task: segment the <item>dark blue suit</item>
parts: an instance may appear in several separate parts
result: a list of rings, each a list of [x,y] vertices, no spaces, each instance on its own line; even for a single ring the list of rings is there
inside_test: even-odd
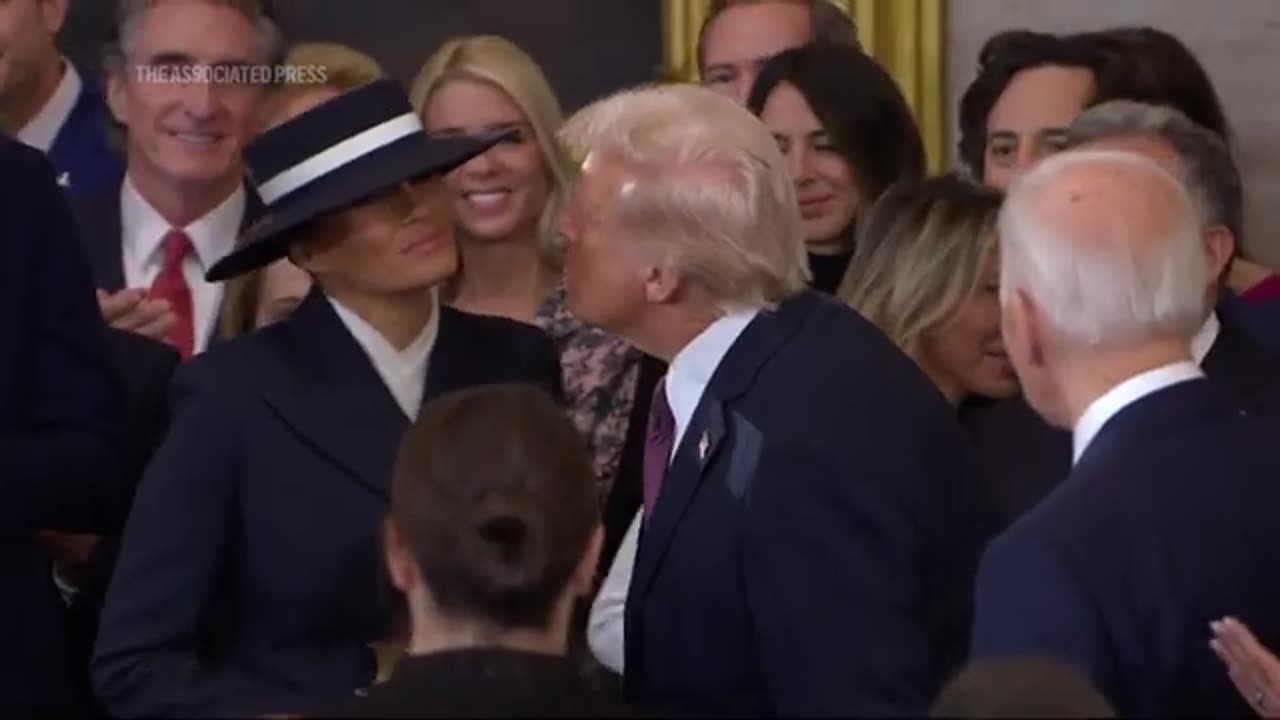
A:
[[[173,427],[141,482],[107,599],[93,665],[95,688],[106,709],[117,716],[176,716],[295,712],[345,699],[372,678],[367,643],[390,637],[400,605],[384,575],[379,530],[388,508],[392,466],[400,438],[409,423],[362,350],[318,289],[285,321],[217,347],[183,365],[176,376]],[[528,382],[559,393],[560,365],[551,340],[534,327],[442,308],[437,341],[430,359],[424,401],[454,389],[497,382]]]
[[[1280,647],[1280,538],[1276,531],[1276,509],[1280,507],[1280,459],[1275,452],[1275,430],[1239,409],[1208,380],[1193,380],[1162,389],[1122,409],[1103,426],[1063,485],[991,544],[983,559],[978,581],[973,642],[975,658],[1027,654],[1047,655],[1073,664],[1106,695],[1121,716],[1245,716],[1250,714],[1208,646],[1210,621],[1229,615],[1240,617],[1271,647]]]
[[[963,419],[977,449],[982,465],[982,481],[985,495],[1000,529],[1006,528],[1044,498],[1066,478],[1071,469],[1072,435],[1070,431],[1055,428],[1044,422],[1022,398],[1018,397],[975,409]],[[1219,304],[1220,332],[1201,366],[1206,374],[1230,393],[1234,400],[1254,414],[1280,418],[1280,357],[1261,345],[1252,334],[1239,326],[1237,312]]]
[[[61,600],[52,582],[50,560],[34,540],[37,529],[96,532],[118,520],[121,508],[116,466],[121,462],[118,440],[108,425],[119,404],[118,388],[105,353],[106,333],[94,298],[91,274],[49,163],[40,152],[0,136],[0,579],[0,637],[5,638],[0,655],[0,708],[66,703],[69,693]]]
[[[79,96],[68,118],[56,136],[47,154],[60,178],[65,178],[65,191],[72,196],[90,195],[102,192],[119,183],[123,173],[123,162],[120,154],[111,145],[108,132],[112,118],[98,88],[84,82]]]
[[[691,419],[641,538],[626,606],[626,685],[632,702],[675,711],[720,716],[780,714],[841,716],[924,713],[939,684],[966,654],[972,581],[983,536],[970,509],[976,472],[952,409],[912,362],[853,310],[814,292],[805,292],[754,319],[722,360]]]

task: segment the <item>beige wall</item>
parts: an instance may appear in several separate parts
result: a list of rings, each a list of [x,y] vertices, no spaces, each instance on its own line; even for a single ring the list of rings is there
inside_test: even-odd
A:
[[[1092,30],[1115,25],[1152,25],[1181,37],[1202,60],[1223,99],[1237,138],[1237,160],[1244,171],[1247,194],[1247,252],[1280,269],[1280,0],[948,0],[947,61],[949,124],[953,149],[959,97],[976,72],[976,54],[987,37],[1001,30],[1020,27],[1053,32]]]

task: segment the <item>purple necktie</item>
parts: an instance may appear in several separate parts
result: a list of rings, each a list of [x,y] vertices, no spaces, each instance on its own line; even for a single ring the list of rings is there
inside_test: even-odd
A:
[[[643,475],[644,511],[646,522],[652,515],[667,470],[674,441],[675,423],[665,392],[665,376],[656,384],[649,413],[645,449]]]

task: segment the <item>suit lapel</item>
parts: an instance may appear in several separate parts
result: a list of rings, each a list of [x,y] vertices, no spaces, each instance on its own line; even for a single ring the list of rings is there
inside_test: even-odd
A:
[[[112,191],[82,198],[73,197],[71,202],[82,244],[90,261],[97,286],[109,292],[115,292],[124,288],[125,282],[123,255],[120,188],[117,184]]]
[[[347,330],[323,294],[317,289],[300,305],[290,319],[281,324],[279,338],[283,353],[280,379],[265,393],[267,402],[298,436],[318,453],[344,469],[353,481],[389,502],[390,476],[400,440],[409,423],[362,348]]]
[[[721,361],[705,391],[682,437],[674,459],[662,484],[662,489],[652,515],[645,525],[637,554],[633,580],[641,595],[646,593],[688,509],[705,479],[719,467],[723,447],[734,440],[729,436],[727,420],[731,405],[751,388],[762,367],[792,334],[798,330],[819,296],[811,292],[806,292],[785,302],[774,311],[764,311],[746,328]]]

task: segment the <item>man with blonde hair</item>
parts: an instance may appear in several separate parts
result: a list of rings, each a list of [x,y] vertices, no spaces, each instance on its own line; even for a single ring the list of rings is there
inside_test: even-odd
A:
[[[620,550],[618,563],[633,562],[625,610],[625,681],[631,701],[672,711],[712,715],[831,715],[923,713],[942,679],[962,657],[972,576],[981,540],[964,504],[973,480],[958,425],[945,401],[908,358],[855,312],[808,289],[802,225],[785,161],[767,130],[739,105],[706,89],[685,85],[630,90],[588,106],[568,122],[562,137],[584,162],[558,223],[565,242],[569,306],[577,315],[670,363],[650,409],[638,551]]]
[[[1121,716],[1240,716],[1247,712],[1207,646],[1208,620],[1243,614],[1270,644],[1280,640],[1280,580],[1269,569],[1280,563],[1280,544],[1274,542],[1274,508],[1280,505],[1280,462],[1269,449],[1275,433],[1235,405],[1194,361],[1191,341],[1205,320],[1204,283],[1208,266],[1197,205],[1176,177],[1149,159],[1128,152],[1080,150],[1050,157],[1014,184],[1001,215],[1001,289],[1005,343],[1030,405],[1053,425],[1072,429],[1074,466],[1068,479],[987,549],[979,575],[973,642],[976,657],[1040,655],[1071,664],[1106,695]]]

